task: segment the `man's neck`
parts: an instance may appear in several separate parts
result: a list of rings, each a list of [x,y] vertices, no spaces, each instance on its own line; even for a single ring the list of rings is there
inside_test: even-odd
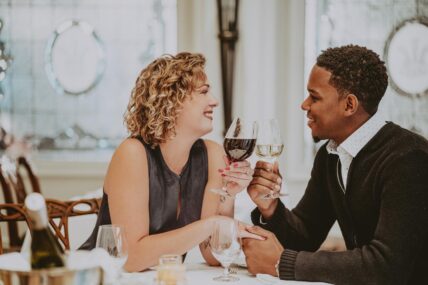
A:
[[[372,117],[369,114],[364,111],[362,111],[357,113],[353,116],[348,118],[347,122],[346,123],[343,128],[343,135],[339,137],[333,139],[337,145],[339,145],[344,141],[363,125]]]

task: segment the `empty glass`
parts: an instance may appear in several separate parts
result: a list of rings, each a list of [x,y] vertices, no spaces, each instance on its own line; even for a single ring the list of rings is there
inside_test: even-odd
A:
[[[125,231],[123,227],[118,225],[102,225],[99,226],[97,238],[96,243],[96,247],[102,248],[106,250],[110,256],[114,258],[115,262],[115,266],[118,271],[121,272],[126,261],[128,256],[128,246],[126,238]]]
[[[223,275],[213,278],[213,280],[218,281],[223,281],[227,282],[232,281],[238,281],[239,278],[230,274],[230,266],[233,261],[238,257],[241,251],[241,241],[239,235],[239,231],[238,226],[236,221],[232,219],[222,219],[215,222],[214,225],[210,240],[210,245],[213,256],[219,261],[224,268]]]

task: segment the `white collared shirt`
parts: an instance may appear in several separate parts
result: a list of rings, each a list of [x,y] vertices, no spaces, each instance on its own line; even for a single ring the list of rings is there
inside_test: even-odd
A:
[[[333,154],[338,155],[340,160],[341,166],[341,172],[344,189],[345,191],[347,184],[347,178],[350,166],[353,159],[360,151],[377,133],[386,123],[382,116],[377,112],[366,122],[359,128],[355,131],[344,141],[339,145],[335,144],[337,143],[330,139],[326,147],[329,154]]]

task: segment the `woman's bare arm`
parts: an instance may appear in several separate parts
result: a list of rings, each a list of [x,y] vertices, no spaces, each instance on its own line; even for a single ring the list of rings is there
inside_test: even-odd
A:
[[[129,252],[128,259],[125,265],[125,269],[129,271],[140,271],[157,264],[159,256],[163,254],[183,254],[196,245],[207,239],[211,232],[213,220],[219,217],[212,217],[216,211],[211,210],[212,215],[204,215],[201,220],[188,225],[179,229],[159,234],[149,235],[149,193],[148,168],[146,154],[144,146],[137,139],[126,139],[119,147],[115,153],[110,164],[106,178],[104,188],[108,195],[110,215],[113,224],[119,224],[124,226],[126,231],[129,247]]]

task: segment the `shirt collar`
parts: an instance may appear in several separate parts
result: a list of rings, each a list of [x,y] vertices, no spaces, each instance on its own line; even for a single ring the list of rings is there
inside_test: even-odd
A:
[[[359,152],[376,134],[386,123],[382,116],[377,112],[366,122],[359,128],[355,131],[344,141],[338,146],[333,140],[329,140],[329,141],[326,147],[329,154],[337,154],[342,149],[354,158]]]

